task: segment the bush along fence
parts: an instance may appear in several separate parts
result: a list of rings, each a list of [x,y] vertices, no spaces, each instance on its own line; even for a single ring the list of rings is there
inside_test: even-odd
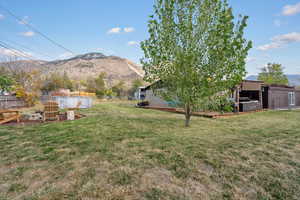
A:
[[[25,107],[26,105],[25,101],[21,99],[14,96],[0,96],[0,109],[7,109],[14,108]]]

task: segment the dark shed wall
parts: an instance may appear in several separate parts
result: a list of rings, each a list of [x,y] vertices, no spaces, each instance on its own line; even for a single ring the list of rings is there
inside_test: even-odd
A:
[[[296,106],[300,106],[300,90],[297,90],[295,93],[296,102]]]
[[[269,109],[285,109],[289,108],[289,101],[288,96],[289,92],[295,92],[295,89],[291,88],[275,87],[269,87]],[[297,97],[296,98],[297,100]]]

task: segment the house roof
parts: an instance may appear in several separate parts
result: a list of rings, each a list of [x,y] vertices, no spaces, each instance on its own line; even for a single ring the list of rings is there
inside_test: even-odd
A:
[[[147,84],[149,85],[145,86],[145,90],[147,90],[151,88],[151,86],[155,85],[156,84],[162,83],[162,81],[160,80],[157,81],[151,84]]]
[[[244,80],[241,82],[247,82],[260,83],[265,83],[263,81],[253,80]]]
[[[280,84],[265,84],[263,85],[267,87],[271,87],[284,88],[295,89],[295,86],[291,86]]]

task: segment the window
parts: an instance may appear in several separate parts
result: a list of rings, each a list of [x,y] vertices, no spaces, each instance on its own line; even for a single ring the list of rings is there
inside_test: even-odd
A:
[[[295,92],[289,92],[288,94],[288,98],[289,104],[290,106],[294,106],[295,104]]]

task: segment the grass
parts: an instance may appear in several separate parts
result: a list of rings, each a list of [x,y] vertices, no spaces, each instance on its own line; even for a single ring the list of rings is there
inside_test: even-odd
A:
[[[138,109],[126,102],[112,103],[108,102],[97,105],[91,109],[83,111],[88,117],[75,121],[15,127],[0,126],[0,200],[22,199],[27,200],[46,199],[108,199],[112,200],[123,199],[168,200],[215,199],[300,199],[300,111],[272,111],[219,119],[192,118],[191,128],[184,128],[184,116],[160,111]]]

